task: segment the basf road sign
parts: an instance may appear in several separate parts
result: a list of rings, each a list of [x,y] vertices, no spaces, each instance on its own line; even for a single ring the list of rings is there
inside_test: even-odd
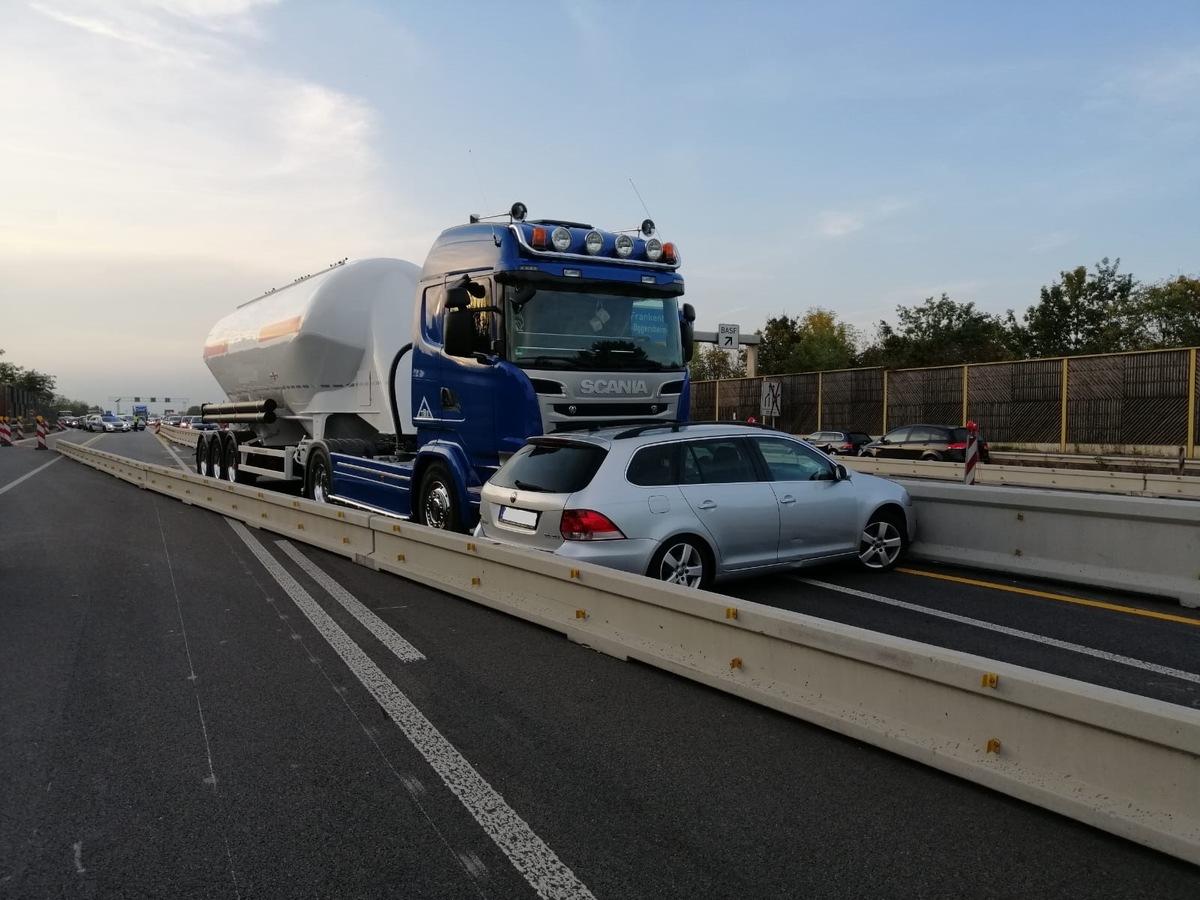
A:
[[[740,329],[738,324],[720,324],[718,327],[718,348],[722,350],[738,350],[740,341]]]

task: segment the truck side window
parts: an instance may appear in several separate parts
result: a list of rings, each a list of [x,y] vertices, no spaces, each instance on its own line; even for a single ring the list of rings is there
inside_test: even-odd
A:
[[[472,298],[469,309],[474,317],[474,339],[472,345],[472,352],[490,354],[492,349],[492,341],[496,337],[495,314],[489,309],[493,304],[492,285],[490,279],[477,279],[485,288],[485,295],[481,298]]]

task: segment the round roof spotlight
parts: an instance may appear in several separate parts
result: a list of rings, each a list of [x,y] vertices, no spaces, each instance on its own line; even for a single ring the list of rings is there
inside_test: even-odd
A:
[[[585,234],[584,245],[586,252],[592,255],[599,254],[603,246],[603,239],[600,233],[594,229]]]
[[[661,257],[663,253],[663,246],[661,241],[656,238],[651,238],[646,241],[645,250],[647,258],[652,261],[658,261]]]
[[[571,241],[571,235],[569,230],[563,226],[558,226],[553,231],[551,235],[551,240],[555,250],[561,252],[565,251],[570,247]]]
[[[648,237],[654,234],[655,228],[655,224],[651,219],[647,218],[641,223],[640,230],[644,236]]]
[[[528,211],[526,205],[520,202],[515,202],[510,209],[510,216],[514,221],[521,222],[525,220]]]
[[[634,247],[634,240],[627,234],[619,234],[615,241],[615,251],[617,256],[621,258],[628,258],[633,253]]]

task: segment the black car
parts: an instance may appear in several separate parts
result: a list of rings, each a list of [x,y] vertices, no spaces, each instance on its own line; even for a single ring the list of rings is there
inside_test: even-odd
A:
[[[877,441],[872,441],[862,448],[861,455],[882,458],[964,462],[967,443],[968,429],[962,426],[915,424],[892,429]],[[980,462],[989,462],[989,446],[980,432],[978,438],[978,458]]]
[[[859,455],[863,447],[872,441],[871,436],[865,433],[859,432],[835,430],[822,430],[811,434],[803,439],[811,445],[830,455]]]

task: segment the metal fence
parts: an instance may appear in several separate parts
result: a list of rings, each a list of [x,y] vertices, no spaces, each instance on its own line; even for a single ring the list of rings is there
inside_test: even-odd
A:
[[[1019,445],[1057,445],[1060,450],[1105,447],[1107,452],[1138,446],[1182,447],[1188,456],[1195,456],[1200,442],[1200,373],[1197,366],[1197,348],[897,370],[870,368],[698,382],[692,386],[692,419],[761,419],[764,381],[778,382],[782,401],[774,425],[797,435],[823,429],[846,429],[878,435],[893,427],[917,422],[959,425],[971,419],[981,425],[990,442]]]
[[[0,384],[0,416],[11,418],[20,418],[25,421],[34,421],[39,414],[49,418],[50,414],[44,407],[44,398],[11,384]]]

